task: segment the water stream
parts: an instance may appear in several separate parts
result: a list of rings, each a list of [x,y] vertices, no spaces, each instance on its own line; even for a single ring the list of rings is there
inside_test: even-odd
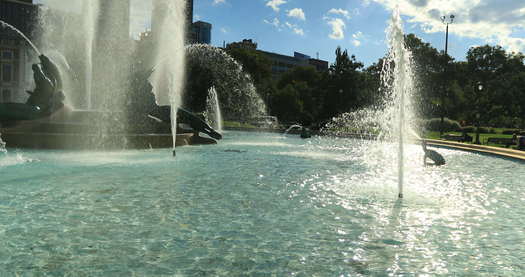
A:
[[[155,97],[156,103],[161,106],[167,105],[171,106],[171,120],[173,140],[173,153],[175,156],[175,151],[177,128],[177,124],[176,111],[180,105],[184,86],[185,72],[185,49],[184,45],[186,40],[186,20],[185,22],[186,1],[177,1],[159,0],[154,2],[154,12],[159,24],[157,31],[154,36],[156,55],[154,64],[158,64],[150,79]]]
[[[19,30],[13,26],[1,20],[0,19],[0,24],[1,26],[9,28],[17,33],[23,38],[26,40],[26,41],[33,49],[38,55],[39,56],[42,54],[29,38],[25,35]]]
[[[92,109],[92,96],[93,62],[93,54],[95,42],[95,36],[98,25],[99,5],[98,1],[84,1],[83,24],[84,31],[85,35],[85,54],[86,58],[85,69],[85,81],[86,105],[87,109]]]
[[[301,125],[293,124],[295,125],[291,125],[286,131],[285,129],[284,135],[288,134],[291,130],[295,128],[299,128],[299,129],[303,127]]]
[[[394,111],[398,116],[393,116],[398,124],[397,129],[394,133],[397,133],[398,153],[398,184],[399,198],[403,198],[403,189],[405,173],[405,143],[411,130],[410,123],[413,116],[406,114],[411,112],[411,103],[409,98],[414,89],[414,85],[412,77],[413,73],[411,65],[411,53],[405,46],[402,22],[398,9],[394,9],[388,33],[390,52],[389,56],[385,65],[389,66],[393,63],[393,67],[383,72],[387,74],[394,74],[386,79],[393,81],[391,89]]]
[[[223,120],[218,95],[216,90],[215,87],[211,87],[208,92],[207,103],[207,110],[206,112],[207,120],[212,123],[212,127],[219,132],[223,132]]]
[[[39,56],[41,55],[40,51],[38,49],[29,38],[25,35],[19,30],[15,27],[1,20],[0,21],[0,25],[3,27],[8,28],[14,31],[18,34],[24,39],[25,39],[27,43],[31,46],[38,55]],[[0,134],[0,154],[6,154],[7,152],[6,147],[5,149],[6,144],[5,143],[1,138],[1,132]]]
[[[414,169],[406,166],[407,160],[406,150],[408,144],[415,139],[422,139],[412,130],[417,130],[416,117],[413,106],[413,96],[416,92],[415,79],[411,52],[405,47],[402,21],[398,11],[394,9],[387,33],[387,40],[389,47],[389,52],[382,65],[380,94],[384,96],[380,103],[376,103],[376,106],[364,108],[356,111],[345,113],[333,119],[321,132],[330,135],[343,136],[348,134],[367,135],[371,138],[377,138],[366,143],[368,162],[375,165],[379,164],[390,171],[397,171],[397,186],[399,198],[403,196],[406,172]]]

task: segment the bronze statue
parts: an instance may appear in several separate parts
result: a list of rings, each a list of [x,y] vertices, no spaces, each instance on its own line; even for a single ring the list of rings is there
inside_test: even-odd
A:
[[[424,153],[424,164],[425,166],[429,165],[440,166],[445,165],[446,162],[443,156],[436,151],[427,149],[427,144],[426,140],[422,140],[422,145]],[[433,161],[433,163],[427,163],[427,158]]]
[[[48,58],[43,55],[39,55],[40,64],[33,64],[32,67],[35,84],[35,90],[26,92],[30,94],[30,96],[25,104],[19,103],[6,103],[0,104],[0,121],[33,120],[48,116],[60,109],[64,106],[63,102],[65,97],[62,91],[62,82],[59,71],[55,64]]]
[[[26,91],[31,95],[25,104],[39,107],[43,116],[47,116],[60,109],[64,106],[63,102],[65,97],[62,91],[62,83],[59,71],[50,59],[43,55],[40,55],[39,58],[41,62],[40,64],[33,64],[32,69],[35,82],[35,89],[32,91]]]

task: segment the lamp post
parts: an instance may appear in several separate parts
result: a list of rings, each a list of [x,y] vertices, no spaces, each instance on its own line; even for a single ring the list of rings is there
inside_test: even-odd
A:
[[[455,18],[455,16],[451,14],[452,15],[446,16],[442,16],[441,18],[442,22],[446,25],[446,33],[445,50],[444,55],[445,53],[445,60],[447,57],[448,53],[448,42],[449,24],[452,24]],[[440,133],[440,138],[443,134],[444,121],[444,117],[445,109],[444,104],[446,92],[445,78],[443,80],[443,91],[441,94],[441,112]],[[446,73],[448,65],[448,58],[446,62],[443,73],[446,77]]]
[[[478,92],[476,102],[477,102],[476,109],[476,135],[475,144],[480,144],[479,136],[480,134],[480,118],[479,103],[479,99],[483,90],[484,87],[482,83],[480,82],[479,81],[476,88]]]
[[[449,28],[449,24],[452,24],[455,18],[455,15],[451,15],[447,16],[442,16],[441,18],[442,22],[446,25],[446,33],[445,50],[445,56],[447,55],[448,51],[448,38]]]

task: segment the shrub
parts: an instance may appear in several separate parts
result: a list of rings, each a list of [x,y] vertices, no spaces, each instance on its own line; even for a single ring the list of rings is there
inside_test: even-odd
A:
[[[480,133],[495,134],[496,132],[494,128],[486,127],[480,127]]]
[[[445,117],[443,124],[443,131],[446,132],[451,132],[455,131],[456,132],[460,132],[462,129],[458,121],[453,120],[446,118]],[[424,121],[424,125],[423,125],[427,130],[432,131],[440,131],[441,119],[439,118],[431,118],[433,119],[426,120]]]
[[[502,134],[508,135],[519,134],[520,132],[520,130],[518,129],[504,129],[502,132]]]
[[[488,127],[480,127],[480,133],[495,134],[496,134],[496,129]],[[466,126],[462,127],[462,130],[468,133],[474,133],[477,131],[477,127],[475,126]]]
[[[468,125],[470,126],[466,126],[462,127],[462,130],[468,133],[474,133],[476,131],[476,127],[474,126]]]

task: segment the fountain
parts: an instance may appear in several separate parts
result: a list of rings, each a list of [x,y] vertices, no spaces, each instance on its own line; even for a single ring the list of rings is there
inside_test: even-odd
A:
[[[114,276],[379,276],[428,275],[523,276],[525,255],[522,249],[524,217],[523,208],[525,167],[519,162],[449,149],[443,150],[447,157],[447,167],[424,167],[421,163],[421,146],[409,143],[416,129],[411,96],[415,93],[409,53],[403,46],[399,15],[395,13],[392,21],[389,60],[383,69],[385,99],[376,107],[345,114],[334,120],[326,131],[339,136],[317,136],[309,140],[287,139],[280,134],[229,131],[227,139],[212,147],[185,147],[177,151],[177,161],[154,147],[172,148],[171,132],[179,88],[175,84],[178,60],[168,57],[152,78],[157,99],[150,93],[150,68],[135,72],[130,93],[149,97],[131,97],[130,109],[104,110],[102,101],[92,101],[97,110],[59,110],[37,122],[21,122],[39,138],[36,142],[62,140],[60,144],[71,144],[94,137],[100,126],[91,123],[96,117],[114,121],[107,126],[118,126],[124,117],[129,133],[108,133],[108,141],[127,138],[129,146],[137,144],[135,136],[155,134],[143,141],[139,150],[63,150],[14,150],[0,158],[0,275]],[[225,118],[257,114],[261,106],[249,77],[219,49],[202,46],[186,48],[188,60],[210,69]],[[215,136],[204,121],[179,108],[177,121],[184,121]],[[37,65],[47,77],[49,66]],[[355,133],[356,138],[340,137],[347,132]],[[25,133],[14,140],[21,143],[29,134]],[[40,131],[55,128],[54,136]],[[393,193],[402,194],[403,200],[392,198]],[[70,60],[73,71],[81,66]],[[257,100],[246,105],[250,110],[240,109],[251,99]],[[92,99],[101,99],[95,88]],[[157,107],[155,101],[169,106]],[[58,124],[60,117],[69,119]],[[7,142],[14,141],[10,132]]]
[[[86,59],[85,70],[85,82],[86,104],[87,110],[92,109],[92,91],[93,69],[93,53],[95,42],[95,36],[98,25],[99,3],[98,1],[83,1],[84,8],[83,29],[86,38],[85,43],[85,55]]]
[[[221,112],[225,120],[230,120],[241,121],[258,117],[266,114],[266,107],[262,99],[257,93],[250,75],[244,72],[242,66],[234,59],[223,50],[209,45],[201,44],[188,45],[186,51],[187,55],[187,59],[189,66],[195,66],[205,70],[211,75],[212,80],[218,99],[221,104]]]
[[[13,26],[1,20],[0,21],[0,26],[4,28],[8,28],[15,32],[23,38],[32,48],[39,56],[41,55],[40,51],[38,49],[28,37],[19,30]]]
[[[291,131],[294,129],[301,129],[302,127],[303,126],[296,124],[291,125],[289,128],[288,128],[285,130],[284,135],[286,135]]]
[[[208,90],[207,105],[207,109],[205,114],[205,118],[206,118],[208,122],[212,122],[212,127],[220,132],[224,131],[223,130],[223,122],[222,115],[220,107],[220,105],[217,93],[214,87],[212,87]]]
[[[126,148],[167,147],[166,138],[167,132],[171,132],[171,146],[190,144],[208,144],[216,141],[197,136],[200,131],[215,139],[221,139],[222,136],[201,120],[179,106],[183,86],[185,49],[184,44],[184,26],[179,26],[186,4],[157,1],[157,5],[162,5],[165,11],[159,31],[155,62],[159,65],[153,70],[141,75],[129,70],[129,59],[120,44],[125,43],[125,38],[112,35],[121,33],[122,23],[112,17],[106,18],[110,11],[120,7],[115,3],[104,3],[105,17],[98,24],[94,23],[99,16],[97,3],[84,4],[87,15],[82,26],[86,26],[86,43],[87,55],[81,54],[73,57],[90,57],[93,52],[90,46],[97,46],[99,54],[90,61],[86,61],[86,76],[98,76],[94,80],[85,80],[87,105],[92,107],[91,98],[99,99],[92,105],[99,107],[95,110],[77,110],[78,103],[64,106],[63,101],[70,98],[72,92],[83,91],[68,81],[64,87],[63,76],[77,75],[59,50],[69,53],[70,49],[65,42],[69,40],[80,42],[79,37],[71,37],[71,33],[59,28],[64,28],[63,23],[71,19],[56,14],[53,10],[44,8],[40,15],[40,23],[49,30],[44,32],[39,36],[45,48],[55,59],[51,59],[45,55],[39,55],[40,63],[34,65],[36,88],[26,103],[0,103],[0,119],[4,124],[3,129],[9,147],[49,148]],[[177,114],[181,114],[184,119],[192,128],[193,135],[183,134],[177,136]],[[94,81],[97,93],[91,96],[91,84]],[[134,90],[126,80],[131,80],[133,74]],[[99,37],[93,45],[95,32]],[[168,105],[172,108],[164,109],[160,105]],[[181,34],[174,37],[163,34]],[[164,110],[168,111],[168,117],[164,116]],[[20,33],[16,28],[4,24]],[[96,32],[92,24],[99,27]],[[146,80],[151,79],[151,86]],[[181,51],[170,51],[177,48]]]
[[[186,22],[185,17],[186,1],[177,1],[159,0],[154,3],[159,6],[155,7],[162,10],[162,17],[158,19],[160,23],[158,27],[159,32],[156,36],[156,58],[154,64],[159,65],[155,68],[150,80],[153,87],[153,92],[155,96],[156,104],[160,106],[167,105],[171,106],[171,127],[173,138],[173,155],[175,155],[175,150],[177,126],[177,116],[176,112],[181,104],[182,93],[184,85],[185,67],[185,55],[184,46],[186,39]]]
[[[405,47],[402,23],[398,10],[394,9],[390,24],[386,34],[389,47],[389,51],[382,68],[381,77],[382,84],[381,93],[384,97],[381,103],[377,103],[375,107],[366,108],[345,114],[333,119],[322,131],[326,134],[340,136],[350,133],[353,137],[373,139],[372,145],[376,145],[383,154],[387,163],[392,164],[391,160],[397,160],[397,177],[398,197],[403,199],[403,187],[405,180],[405,167],[406,145],[413,137],[416,119],[412,102],[412,97],[416,91],[411,52]],[[397,151],[391,151],[394,147],[392,143],[396,144]]]

